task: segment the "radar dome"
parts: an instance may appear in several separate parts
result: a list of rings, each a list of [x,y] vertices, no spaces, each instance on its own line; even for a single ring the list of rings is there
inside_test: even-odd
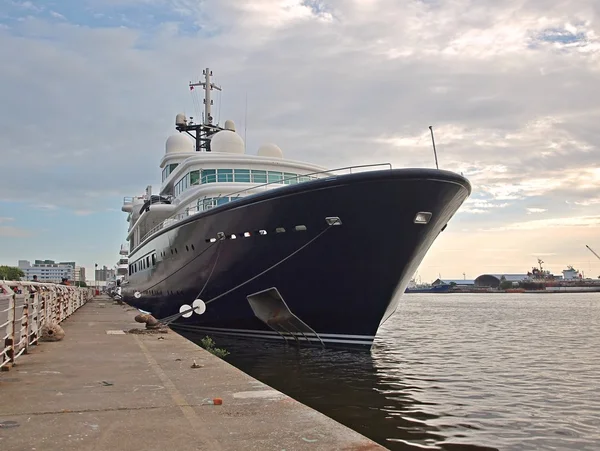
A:
[[[235,133],[236,129],[234,121],[230,120],[226,120],[224,126],[225,129],[227,130],[234,131]]]
[[[283,158],[283,152],[277,145],[272,143],[264,144],[258,149],[258,155],[260,156],[274,158]]]
[[[236,132],[229,130],[221,130],[211,137],[210,146],[212,152],[244,154],[244,141]]]
[[[176,122],[175,120],[176,126],[183,126],[187,125],[187,119],[185,114],[184,113],[180,113],[176,115]]]
[[[165,149],[167,154],[187,152],[194,152],[194,144],[192,140],[185,134],[180,133],[171,136],[166,140]]]

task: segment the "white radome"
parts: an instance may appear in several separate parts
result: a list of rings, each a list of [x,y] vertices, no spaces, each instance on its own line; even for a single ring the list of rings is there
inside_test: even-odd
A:
[[[212,152],[243,154],[244,152],[244,140],[236,132],[229,130],[221,130],[211,137],[210,146]]]
[[[187,125],[187,119],[185,114],[184,113],[180,113],[176,115],[176,122],[175,120],[176,126],[183,126]]]
[[[258,155],[260,156],[274,158],[283,158],[283,152],[280,147],[275,144],[271,143],[267,143],[260,146],[258,150]]]
[[[224,128],[227,130],[236,131],[236,129],[234,121],[227,119],[224,124]]]
[[[189,152],[194,152],[194,142],[186,135],[182,133],[178,133],[170,136],[166,141],[165,150],[167,154]]]

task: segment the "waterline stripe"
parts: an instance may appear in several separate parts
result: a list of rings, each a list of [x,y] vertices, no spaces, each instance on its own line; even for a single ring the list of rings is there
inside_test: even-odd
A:
[[[174,326],[181,327],[188,327],[199,328],[207,330],[223,331],[238,332],[248,333],[263,334],[267,334],[279,336],[278,332],[266,330],[255,330],[245,329],[229,328],[225,328],[206,326],[200,326],[190,325],[183,323],[173,323]],[[323,333],[317,333],[321,337],[343,338],[354,339],[352,338],[360,339],[373,340],[376,336],[364,335],[338,334]]]
[[[239,332],[231,332],[221,329],[216,328],[209,330],[201,327],[186,325],[178,325],[174,328],[180,328],[184,330],[189,330],[193,332],[197,331],[222,335],[244,337],[250,338],[273,339],[284,340],[284,337],[278,334],[274,335],[262,334],[255,331]],[[368,346],[372,345],[373,340],[356,340],[344,339],[322,338],[322,342],[331,343],[355,344]],[[301,342],[306,340],[318,343],[321,341],[318,338],[309,336],[303,336],[298,333],[295,337]],[[294,336],[288,334],[286,337],[294,341]]]

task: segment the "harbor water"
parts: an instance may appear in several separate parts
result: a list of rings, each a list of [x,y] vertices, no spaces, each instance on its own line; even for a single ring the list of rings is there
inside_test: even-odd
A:
[[[600,293],[578,294],[473,294],[405,295],[396,313],[380,330],[376,343],[370,352],[345,351],[310,348],[298,349],[277,343],[241,341],[215,337],[218,346],[227,348],[231,353],[226,360],[252,376],[291,396],[393,450],[489,450],[530,450],[553,449],[600,450]]]

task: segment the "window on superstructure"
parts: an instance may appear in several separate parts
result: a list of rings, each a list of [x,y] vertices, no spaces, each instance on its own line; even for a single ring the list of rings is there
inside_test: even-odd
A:
[[[231,169],[218,169],[217,172],[217,181],[220,182],[233,182],[233,170]]]
[[[221,198],[217,198],[217,205],[221,205],[225,204],[229,202],[229,197],[219,197]]]
[[[202,183],[211,183],[216,182],[216,170],[212,169],[208,169],[206,170],[202,170]]]
[[[293,173],[284,173],[284,183],[287,184],[297,184],[298,182],[298,175]]]
[[[245,183],[249,183],[251,179],[250,174],[250,170],[246,169],[235,169],[234,172],[234,181],[237,182]]]
[[[267,183],[267,175],[266,171],[260,170],[253,170],[251,171],[252,181],[254,183]]]
[[[199,170],[195,170],[190,172],[190,186],[197,185],[200,183],[200,172]]]
[[[283,178],[283,174],[281,172],[275,171],[268,171],[268,182],[271,183],[276,183],[281,182]]]

